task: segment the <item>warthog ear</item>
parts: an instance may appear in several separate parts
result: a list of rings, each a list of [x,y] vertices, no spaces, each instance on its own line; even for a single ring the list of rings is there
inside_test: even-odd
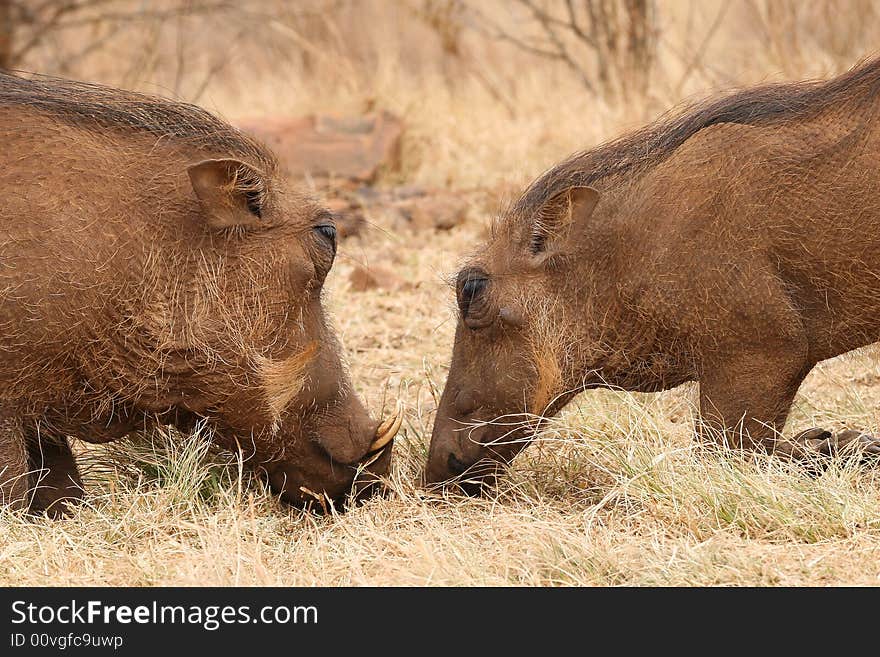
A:
[[[532,224],[528,245],[530,253],[534,256],[539,256],[549,251],[552,243],[566,235],[573,224],[585,221],[590,217],[599,199],[599,192],[592,187],[582,186],[574,186],[566,189],[550,198],[537,213]]]
[[[193,189],[203,208],[211,225],[219,229],[259,224],[262,214],[266,188],[264,175],[250,165],[235,159],[210,159],[190,166],[187,170]]]

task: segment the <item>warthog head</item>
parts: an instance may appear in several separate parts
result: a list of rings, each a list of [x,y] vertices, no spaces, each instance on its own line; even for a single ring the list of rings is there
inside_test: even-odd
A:
[[[583,354],[572,355],[572,346],[582,341],[583,288],[591,284],[581,261],[573,257],[575,246],[585,236],[576,228],[593,212],[599,194],[590,187],[573,187],[545,202],[537,212],[522,214],[515,208],[494,225],[492,237],[458,274],[455,285],[459,317],[448,378],[436,416],[425,477],[428,484],[453,480],[463,491],[474,494],[493,482],[501,466],[509,462],[528,442],[543,417],[558,411],[572,396],[567,391],[578,387],[576,364]]]
[[[169,354],[196,384],[178,403],[214,419],[220,440],[252,454],[273,488],[286,501],[297,503],[343,499],[357,476],[356,492],[363,495],[390,464],[392,439],[400,425],[400,414],[380,425],[370,418],[351,386],[335,336],[327,324],[321,300],[323,284],[336,256],[337,238],[333,217],[314,200],[287,190],[281,177],[238,159],[210,159],[188,166],[187,174],[199,206],[194,209],[202,231],[200,257],[177,270],[186,293],[177,298],[176,311],[189,314],[181,337],[187,355]],[[207,359],[196,368],[188,365]]]

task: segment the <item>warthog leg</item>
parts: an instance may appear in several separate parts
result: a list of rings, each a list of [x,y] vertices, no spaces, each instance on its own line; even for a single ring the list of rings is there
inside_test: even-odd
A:
[[[880,455],[880,439],[850,429],[836,434],[822,429],[811,429],[801,432],[790,440],[780,436],[792,402],[800,385],[812,366],[799,355],[804,353],[797,341],[790,344],[776,342],[765,352],[745,351],[715,363],[700,379],[700,400],[702,420],[699,431],[701,439],[723,442],[732,447],[770,452],[795,459],[814,461],[816,456],[828,456],[853,451],[865,457]]]
[[[31,475],[31,493],[30,512],[35,513],[45,512],[52,517],[58,517],[68,514],[70,505],[78,503],[83,497],[82,481],[66,437],[42,430],[29,432],[27,443],[28,465]]]
[[[0,505],[16,509],[21,509],[27,507],[27,493],[29,486],[27,455],[24,436],[21,430],[20,423],[7,418],[0,418]]]

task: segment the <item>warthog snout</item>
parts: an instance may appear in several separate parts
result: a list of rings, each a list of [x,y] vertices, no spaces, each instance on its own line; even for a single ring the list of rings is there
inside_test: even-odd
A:
[[[470,495],[479,495],[493,488],[499,471],[519,450],[522,438],[520,428],[503,423],[477,419],[481,412],[476,401],[476,392],[454,394],[451,406],[442,401],[434,427],[428,461],[424,474],[424,483],[429,486],[437,485]]]
[[[401,407],[392,416],[380,423],[371,420],[359,402],[355,401],[336,411],[327,411],[323,422],[310,431],[302,432],[311,439],[301,441],[294,454],[263,466],[271,488],[284,501],[296,506],[311,506],[319,510],[329,511],[331,507],[341,510],[349,500],[356,503],[382,491],[381,479],[389,470],[392,458],[393,442],[402,422],[403,414]]]

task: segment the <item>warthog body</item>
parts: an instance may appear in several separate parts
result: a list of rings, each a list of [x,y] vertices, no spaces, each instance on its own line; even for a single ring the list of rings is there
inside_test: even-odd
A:
[[[159,421],[187,428],[206,417],[223,447],[241,450],[284,498],[295,503],[310,498],[300,487],[338,499],[350,489],[359,462],[368,454],[377,428],[351,390],[333,334],[326,325],[320,298],[322,285],[336,255],[335,230],[329,214],[313,200],[288,189],[269,150],[197,107],[108,88],[48,78],[23,79],[0,73],[0,498],[12,506],[59,510],[56,501],[81,497],[80,480],[66,436],[102,443]],[[390,448],[371,464],[374,473],[387,470]]]
[[[591,387],[612,386],[632,391],[659,391],[698,379],[700,388],[700,434],[749,449],[768,449],[797,459],[852,443],[868,453],[878,451],[878,442],[853,430],[834,435],[816,428],[784,440],[780,434],[798,387],[816,362],[880,340],[880,63],[874,60],[830,81],[759,86],[711,100],[561,163],[538,178],[496,224],[491,239],[459,274],[457,288],[460,316],[449,375],[435,423],[426,475],[429,482],[467,474],[477,490],[524,446],[540,421],[533,418],[554,414],[578,392]]]

